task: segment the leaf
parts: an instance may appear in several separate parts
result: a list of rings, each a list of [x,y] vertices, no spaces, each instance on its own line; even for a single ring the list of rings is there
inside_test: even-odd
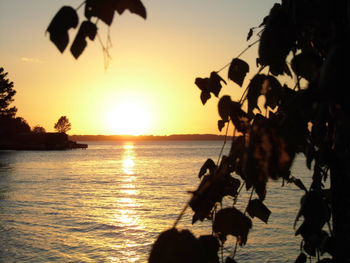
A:
[[[254,115],[253,110],[256,109],[260,110],[257,104],[258,99],[261,94],[262,87],[264,82],[266,78],[266,75],[262,74],[256,74],[252,79],[249,84],[248,87],[247,97],[248,101],[248,116],[252,116]]]
[[[225,121],[221,120],[218,120],[218,128],[220,132],[222,132],[220,131],[224,128],[225,124]]]
[[[109,26],[111,25],[114,17],[114,15],[115,9],[114,11],[115,0],[86,0],[85,5],[85,16],[89,21],[92,16],[96,17],[100,19]]]
[[[69,42],[69,38],[68,31],[71,28],[76,28],[78,24],[79,19],[77,14],[76,12],[72,7],[68,6],[63,6],[57,13],[52,20],[47,29],[47,33],[48,31],[50,35],[50,40],[54,43],[61,53],[63,53]]]
[[[221,97],[218,103],[218,110],[219,114],[222,119],[223,122],[229,122],[229,116],[231,120],[235,126],[238,131],[241,132],[245,133],[246,132],[249,125],[249,121],[248,116],[241,108],[241,104],[237,102],[232,101],[230,96],[226,95],[222,97]]]
[[[302,197],[301,202],[301,206],[295,221],[295,225],[301,215],[304,217],[304,221],[302,225],[298,229],[295,234],[297,235],[301,234],[305,238],[306,238],[316,233],[319,233],[326,222],[329,222],[331,215],[330,209],[320,193],[316,191],[309,191]]]
[[[312,81],[316,76],[322,64],[322,59],[317,55],[311,52],[302,52],[294,57],[291,62],[292,69],[296,75],[300,76],[304,78],[309,81]]]
[[[222,87],[221,82],[222,81],[226,84],[227,84],[225,80],[220,77],[215,71],[212,71],[210,76],[209,83],[209,89],[217,98]]]
[[[292,20],[290,16],[286,11],[280,4],[274,4],[271,10],[267,19],[266,24],[261,36],[259,46],[259,60],[262,65],[266,65],[270,66],[270,70],[272,74],[276,75],[283,74],[286,69],[286,63],[285,61],[288,54],[292,48],[296,38],[295,28]]]
[[[262,91],[261,93],[265,95],[266,98],[265,107],[266,109],[268,105],[271,109],[275,109],[278,104],[279,106],[280,98],[281,100],[282,87],[278,80],[274,77],[270,75],[268,75],[264,81],[264,85],[265,84],[267,89],[265,94]]]
[[[248,190],[253,185],[260,200],[264,200],[266,193],[266,185],[268,178],[277,179],[285,175],[289,170],[292,160],[292,158],[286,150],[286,144],[284,140],[277,132],[276,128],[273,126],[271,121],[259,115],[257,115],[247,138],[247,149],[244,156],[244,166],[243,170],[246,181],[246,186]]]
[[[241,87],[243,83],[244,79],[246,75],[249,71],[249,65],[244,61],[238,58],[234,58],[231,63],[228,72],[228,78],[235,82],[236,83]]]
[[[189,230],[185,230],[179,231],[174,228],[172,228],[161,233],[156,241],[153,245],[150,254],[148,263],[178,262],[200,262],[200,249],[198,241],[195,237]]]
[[[192,225],[198,220],[202,221],[206,218],[210,218],[210,213],[217,202],[221,202],[223,197],[227,195],[231,195],[232,196],[236,195],[240,184],[240,181],[231,177],[229,173],[229,167],[227,163],[223,162],[218,169],[215,169],[215,172],[208,175],[204,175],[196,191],[194,192],[189,204],[193,211],[195,212],[192,219]]]
[[[200,246],[202,250],[202,254],[206,260],[205,262],[212,263],[219,263],[219,260],[218,253],[220,245],[216,237],[215,237],[211,235],[202,235],[204,236],[200,236],[198,240],[200,244]]]
[[[305,186],[301,180],[297,178],[293,178],[295,177],[291,178],[291,181],[298,187],[302,190],[305,190],[303,191],[308,192],[307,188]]]
[[[237,237],[238,242],[240,246],[246,244],[249,231],[252,226],[251,219],[235,208],[231,207],[232,208],[226,208],[222,209],[216,214],[215,219],[213,225],[213,231],[218,234],[223,243],[226,239],[226,236],[230,234]]]
[[[253,28],[250,28],[250,29],[247,36],[247,41],[249,41],[253,34]]]
[[[212,72],[210,76],[210,78],[197,78],[195,79],[195,83],[197,86],[202,92],[200,97],[203,105],[204,105],[211,96],[210,93],[213,93],[217,98],[222,87],[221,85],[221,81],[222,81],[226,84],[225,80],[222,79],[216,72]]]
[[[231,171],[236,173],[237,175],[241,176],[241,177],[244,181],[245,179],[242,175],[242,163],[243,157],[245,150],[245,137],[243,134],[242,136],[238,136],[233,138],[232,140],[231,147],[228,160],[229,158],[231,169]]]
[[[204,105],[207,101],[208,100],[211,98],[210,92],[206,91],[202,91],[200,97],[202,104]]]
[[[253,199],[255,200],[250,200],[248,205],[247,210],[248,214],[253,218],[256,217],[260,219],[264,222],[267,223],[268,221],[269,215],[270,217],[271,211],[258,199]]]
[[[211,175],[215,170],[217,166],[216,165],[213,160],[209,158],[202,166],[199,172],[198,177],[200,178],[207,172],[208,168]]]
[[[221,97],[218,103],[218,112],[220,116],[224,122],[228,122],[229,118],[230,114],[231,116],[232,106],[232,101],[230,96],[226,95],[222,97]]]
[[[97,33],[97,26],[89,21],[85,21],[81,24],[80,28],[70,49],[73,56],[77,59],[81,54],[84,50],[87,45],[86,38],[88,36],[90,40],[94,40],[94,39]]]
[[[182,230],[180,231],[174,228],[171,228],[161,233],[152,247],[150,253],[148,262],[151,263],[177,262],[192,263],[219,263],[218,253],[219,247],[219,242],[214,236],[210,235],[201,236],[197,239],[189,230]]]
[[[307,258],[305,254],[306,253],[300,253],[295,262],[296,263],[306,263],[307,262]]]
[[[146,10],[143,4],[140,0],[116,0],[115,3],[114,7],[120,15],[126,10],[128,9],[130,12],[138,15],[146,19],[147,15]]]

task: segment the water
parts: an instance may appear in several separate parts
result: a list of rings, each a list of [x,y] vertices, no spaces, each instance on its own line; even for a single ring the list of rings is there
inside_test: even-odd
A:
[[[202,163],[209,157],[217,160],[222,142],[198,142],[89,142],[88,150],[56,151],[41,152],[37,151],[12,151],[0,152],[0,262],[146,262],[152,244],[160,232],[171,227],[190,196],[187,191],[195,190],[199,182],[197,175]],[[291,184],[281,188],[281,182],[269,182],[266,204],[272,212],[267,225],[257,219],[253,219],[253,228],[248,237],[247,245],[238,249],[236,258],[238,262],[293,262],[299,253],[300,237],[294,237],[293,225],[302,191]],[[194,234],[210,234],[211,230],[209,222],[201,222],[191,225],[192,210],[188,208],[178,227],[190,228]],[[300,178],[309,178],[311,172],[305,169],[305,159],[298,157],[294,162],[293,175]],[[236,240],[230,237],[225,246],[225,254],[230,252]],[[244,208],[249,194],[244,191],[237,206]]]

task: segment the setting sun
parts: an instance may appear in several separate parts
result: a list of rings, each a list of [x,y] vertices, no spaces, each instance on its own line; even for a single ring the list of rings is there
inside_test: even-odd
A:
[[[108,129],[111,134],[130,135],[140,135],[146,133],[150,126],[151,114],[145,105],[138,101],[127,101],[116,104],[114,108],[110,110],[106,117],[106,121]]]

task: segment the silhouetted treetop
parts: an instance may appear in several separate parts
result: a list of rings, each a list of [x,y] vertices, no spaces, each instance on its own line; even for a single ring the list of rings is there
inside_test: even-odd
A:
[[[4,68],[0,67],[0,115],[7,115],[12,117],[16,115],[17,109],[16,107],[9,107],[10,105],[14,100],[13,98],[16,93],[14,89],[14,83],[10,81],[7,77],[8,73],[4,71]]]
[[[71,123],[70,123],[68,118],[66,116],[62,116],[58,119],[57,123],[55,123],[54,127],[57,131],[61,133],[65,133],[71,129]]]

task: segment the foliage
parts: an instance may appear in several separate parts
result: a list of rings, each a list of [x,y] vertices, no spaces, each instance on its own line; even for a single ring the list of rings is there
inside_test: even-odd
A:
[[[32,130],[31,129],[27,122],[21,117],[14,117],[7,115],[0,115],[0,135],[1,139],[11,139],[15,138],[18,134],[28,133]]]
[[[58,120],[56,124],[55,122],[54,129],[61,133],[65,133],[71,129],[71,123],[70,123],[68,118],[65,116],[61,116]]]
[[[115,13],[122,15],[126,9],[130,11],[130,12],[138,15],[145,19],[147,16],[145,7],[140,0],[86,0],[76,8],[69,6],[64,6],[55,14],[46,31],[50,34],[50,39],[62,54],[64,52],[69,43],[69,30],[78,26],[79,22],[79,17],[77,13],[78,9],[85,5],[84,14],[86,20],[82,22],[71,46],[70,50],[75,59],[78,59],[87,46],[86,37],[93,41],[97,35],[105,55],[105,67],[107,67],[110,57],[108,49],[111,46],[109,34],[108,36],[106,45],[103,44],[98,33],[98,29],[97,25],[99,20],[105,23],[109,28],[113,21]],[[94,23],[92,17],[96,19]]]
[[[1,140],[13,138],[17,135],[23,133],[27,133],[31,131],[30,127],[26,121],[21,117],[16,117],[17,107],[10,107],[10,105],[14,100],[13,96],[17,93],[14,89],[14,83],[7,78],[8,73],[4,71],[5,70],[0,66],[0,138]]]
[[[17,112],[17,108],[15,107],[11,107],[10,109],[9,105],[14,101],[13,97],[16,93],[17,92],[13,89],[14,85],[7,77],[8,73],[3,71],[5,70],[1,66],[0,68],[0,115],[5,115],[13,117],[16,113]]]
[[[46,133],[46,131],[44,127],[37,125],[34,127],[33,126],[32,132],[35,133]]]
[[[225,262],[236,262],[234,258],[237,244],[243,246],[248,240],[249,231],[252,226],[252,219],[256,217],[267,224],[271,213],[264,203],[267,192],[266,186],[269,180],[281,180],[285,183],[291,183],[304,192],[294,226],[296,230],[295,235],[300,235],[302,239],[300,256],[296,256],[296,262],[306,262],[307,258],[315,258],[317,262],[350,262],[350,215],[349,211],[350,195],[350,179],[347,163],[350,157],[350,128],[349,93],[347,89],[347,63],[350,57],[349,45],[350,27],[350,3],[346,1],[303,1],[283,0],[281,4],[275,4],[259,26],[251,28],[248,33],[248,42],[254,35],[258,39],[220,70],[211,72],[210,77],[195,79],[195,84],[201,90],[200,99],[203,105],[211,98],[212,93],[218,98],[223,84],[228,84],[218,73],[228,66],[228,78],[242,88],[246,75],[251,69],[247,63],[239,57],[255,43],[259,43],[257,63],[258,71],[245,86],[245,90],[240,100],[236,101],[226,94],[220,98],[218,104],[218,130],[231,124],[235,127],[229,156],[220,156],[217,165],[209,158],[199,171],[200,184],[179,216],[172,229],[166,231],[161,234],[152,249],[149,262],[157,262],[152,255],[158,253],[159,246],[164,251],[171,251],[171,255],[187,255],[188,248],[182,247],[179,243],[191,242],[191,246],[196,247],[196,240],[188,230],[179,231],[175,228],[187,207],[191,207],[194,213],[192,223],[205,220],[211,220],[213,227],[211,237],[217,239],[223,248],[227,235],[236,236],[236,245],[231,258],[227,257]],[[307,188],[300,179],[293,176],[290,170],[296,154],[306,155],[306,167],[313,170],[312,183]],[[239,211],[235,206],[244,185],[251,193],[245,211]],[[288,83],[295,82],[294,88],[280,83],[278,76],[291,77]],[[192,241],[180,241],[180,234],[168,235],[169,231],[173,233],[185,233]],[[266,102],[262,110],[258,105],[259,96],[264,96]],[[233,197],[233,204],[228,204],[221,201],[228,195]],[[327,189],[323,183],[330,178],[332,187]],[[302,223],[297,222],[303,217]],[[217,211],[218,203],[221,208]],[[208,258],[201,262],[207,262]]]

